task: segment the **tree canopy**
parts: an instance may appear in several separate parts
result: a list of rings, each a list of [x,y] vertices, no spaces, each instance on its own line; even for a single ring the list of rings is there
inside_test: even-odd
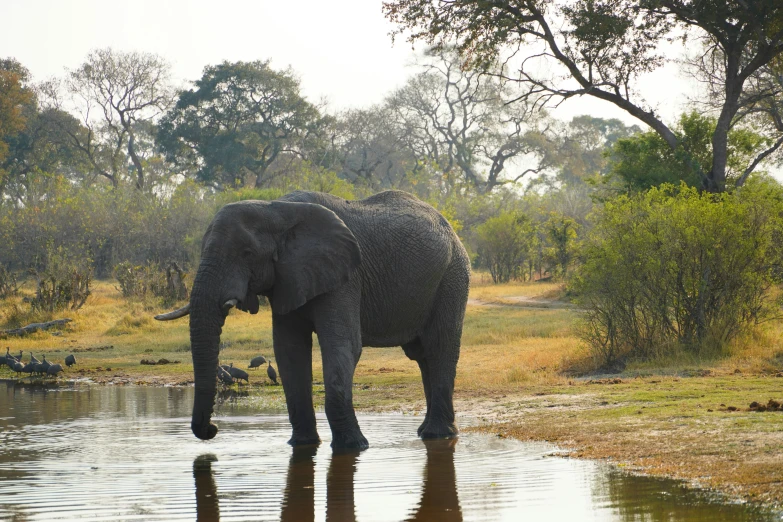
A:
[[[245,186],[245,178],[250,178],[252,186],[261,187],[266,180],[267,169],[283,153],[299,153],[304,142],[318,131],[323,120],[317,108],[301,95],[299,81],[291,70],[277,71],[270,66],[268,61],[226,62],[205,68],[202,78],[195,82],[195,88],[181,92],[175,106],[161,121],[158,136],[160,146],[171,161],[187,161],[198,167],[198,177],[201,181],[217,187]]]

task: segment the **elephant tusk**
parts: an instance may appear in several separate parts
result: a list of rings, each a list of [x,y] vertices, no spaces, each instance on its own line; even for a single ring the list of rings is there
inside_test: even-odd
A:
[[[227,301],[226,301],[223,306],[223,310],[227,312],[238,304],[238,300],[236,299],[231,299]]]
[[[160,321],[165,321],[177,319],[190,314],[190,304],[188,304],[183,307],[174,311],[162,314],[157,315],[153,318]]]

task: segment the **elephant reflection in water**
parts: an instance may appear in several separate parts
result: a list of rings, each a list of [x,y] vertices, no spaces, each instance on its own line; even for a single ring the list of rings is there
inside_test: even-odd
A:
[[[415,512],[405,520],[411,522],[462,522],[462,515],[457,492],[454,459],[455,439],[447,440],[425,440],[427,459],[423,474],[421,499]],[[315,520],[315,458],[318,446],[300,446],[294,448],[290,459],[281,514],[281,522],[307,522]],[[327,473],[326,516],[327,522],[355,521],[354,480],[359,452],[334,452]],[[201,456],[194,463],[198,517],[199,521],[219,521],[219,509],[216,486],[210,466],[215,456]]]
[[[217,489],[211,466],[213,462],[217,461],[217,457],[212,454],[205,454],[198,457],[194,460],[193,469],[196,491],[197,521],[204,522],[219,521],[220,517]]]

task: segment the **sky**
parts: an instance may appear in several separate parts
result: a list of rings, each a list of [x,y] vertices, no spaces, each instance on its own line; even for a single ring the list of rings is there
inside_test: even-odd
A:
[[[281,69],[291,66],[299,75],[305,95],[312,101],[325,100],[332,111],[376,104],[415,71],[416,51],[402,38],[393,44],[389,34],[395,27],[383,17],[380,0],[221,0],[137,0],[120,2],[109,0],[0,0],[0,17],[4,22],[0,37],[0,57],[14,57],[30,70],[35,80],[44,80],[78,67],[91,49],[109,47],[124,51],[137,50],[159,54],[171,62],[173,77],[182,86],[200,77],[204,66],[224,61],[270,59],[273,67]],[[640,85],[641,92],[669,122],[683,111],[689,82],[672,65],[647,77]],[[579,114],[619,118],[629,124],[640,124],[637,120],[610,104],[587,96],[565,102],[554,114],[557,118],[568,119]]]

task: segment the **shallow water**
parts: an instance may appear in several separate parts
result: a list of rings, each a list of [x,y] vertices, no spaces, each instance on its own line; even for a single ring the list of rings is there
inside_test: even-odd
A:
[[[221,431],[212,442],[195,440],[188,427],[193,388],[111,387],[45,388],[0,381],[0,520],[37,520],[68,519],[143,520],[398,521],[551,520],[624,521],[723,521],[777,520],[781,518],[740,505],[716,503],[674,481],[629,476],[597,463],[550,456],[554,448],[545,444],[528,444],[476,434],[461,435],[458,441],[423,442],[415,436],[420,417],[360,415],[360,424],[372,447],[363,453],[334,454],[329,446],[329,430],[324,416],[318,415],[319,430],[324,442],[320,447],[291,449],[286,443],[291,431],[286,416],[276,412],[260,412],[247,400],[228,399],[220,406],[218,421]]]

